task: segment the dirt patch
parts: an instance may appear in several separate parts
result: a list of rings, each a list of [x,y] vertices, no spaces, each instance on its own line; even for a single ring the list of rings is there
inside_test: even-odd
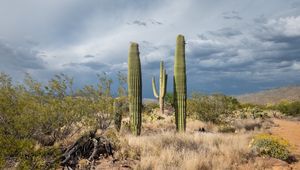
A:
[[[299,161],[300,159],[300,122],[298,121],[294,121],[279,119],[273,119],[274,123],[278,126],[271,128],[271,133],[275,135],[277,135],[289,141],[292,146],[292,154],[294,154]],[[300,162],[298,162],[294,164],[294,168],[296,169],[300,169]]]
[[[272,128],[271,131],[272,134],[280,136],[285,139],[289,141],[293,146],[293,149],[294,153],[300,156],[300,122],[298,121],[293,121],[278,119],[273,119],[274,123],[279,126],[277,126]]]

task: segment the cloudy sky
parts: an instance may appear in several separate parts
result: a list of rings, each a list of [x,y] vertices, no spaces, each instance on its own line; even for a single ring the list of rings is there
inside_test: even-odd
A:
[[[50,0],[46,1],[36,0],[0,0],[0,70],[11,75],[16,82],[20,82],[24,76],[25,71],[29,73],[36,79],[43,82],[58,73],[65,73],[75,78],[75,87],[96,83],[96,74],[104,71],[114,77],[117,71],[127,72],[127,59],[129,43],[133,41],[139,43],[142,63],[144,97],[152,97],[151,76],[159,74],[159,61],[164,60],[167,66],[167,70],[170,79],[173,73],[173,63],[176,35],[181,34],[185,35],[186,41],[186,54],[188,81],[188,91],[215,92],[220,92],[231,95],[240,94],[289,85],[300,84],[300,0],[294,0],[183,0],[151,0],[147,1],[131,0]],[[172,79],[168,80],[168,86],[170,92],[172,88]]]

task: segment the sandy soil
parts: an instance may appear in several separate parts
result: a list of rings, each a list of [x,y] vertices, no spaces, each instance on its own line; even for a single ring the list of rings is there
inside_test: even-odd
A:
[[[292,153],[295,155],[298,160],[300,160],[300,122],[298,121],[293,121],[278,119],[273,119],[274,123],[278,126],[272,128],[271,131],[272,134],[277,135],[287,140],[293,145],[292,149]],[[293,167],[294,169],[298,169],[300,170],[300,162],[297,162]]]
[[[298,155],[296,156],[300,156],[300,122],[298,121],[292,121],[279,119],[275,119],[273,120],[276,125],[278,125],[277,127],[273,127],[271,130],[272,134],[278,135],[287,140],[294,146],[293,149],[294,153]]]

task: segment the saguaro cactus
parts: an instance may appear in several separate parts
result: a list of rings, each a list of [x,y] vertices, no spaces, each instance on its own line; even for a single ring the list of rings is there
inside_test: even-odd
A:
[[[178,35],[177,38],[175,54],[174,69],[174,100],[175,114],[176,128],[178,132],[184,132],[186,128],[186,101],[187,95],[186,90],[187,92],[186,83],[186,75],[185,54],[185,43],[184,36],[182,35]]]
[[[114,104],[113,108],[114,112],[114,125],[117,131],[119,132],[121,128],[123,107],[123,103],[121,99],[122,98],[116,98],[113,104]]]
[[[163,115],[164,111],[164,99],[166,92],[167,82],[167,78],[166,69],[164,69],[164,63],[162,60],[160,63],[160,73],[159,90],[159,96],[156,89],[155,77],[152,77],[152,85],[154,96],[159,100],[160,110],[160,111]]]
[[[142,102],[142,86],[141,69],[141,65],[139,55],[138,43],[131,43],[129,51],[128,62],[128,86],[129,106],[130,116],[131,130],[134,135],[140,135],[141,131],[141,120],[142,120],[141,116]]]

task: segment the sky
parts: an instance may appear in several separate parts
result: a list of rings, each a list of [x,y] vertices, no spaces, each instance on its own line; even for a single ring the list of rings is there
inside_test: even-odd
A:
[[[168,91],[172,91],[173,66],[176,38],[177,34],[184,34],[186,41],[186,59],[188,92],[191,93],[195,91],[207,93],[217,92],[232,95],[244,94],[283,86],[300,84],[300,0],[294,0],[166,0],[50,0],[46,1],[36,0],[0,0],[0,71],[11,75],[16,82],[21,82],[27,72],[34,78],[44,83],[56,74],[64,73],[74,78],[74,88],[80,88],[87,84],[97,84],[97,78],[96,74],[105,72],[115,80],[116,73],[120,71],[127,75],[127,66],[128,50],[130,42],[138,42],[142,66],[143,82],[143,97],[153,98],[151,83],[151,76],[159,77],[159,63],[162,59],[167,67],[168,81]]]

